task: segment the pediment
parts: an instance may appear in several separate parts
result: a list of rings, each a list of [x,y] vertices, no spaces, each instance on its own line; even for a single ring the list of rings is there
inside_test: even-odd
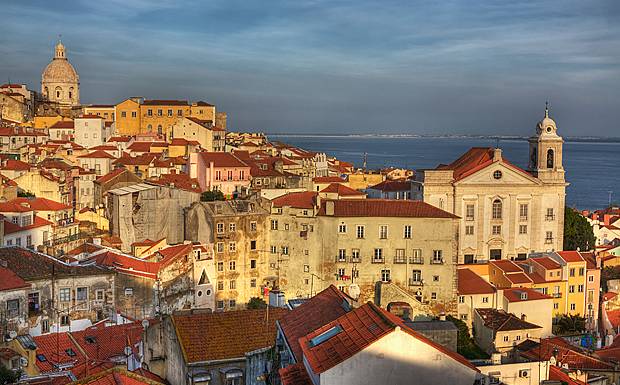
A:
[[[529,185],[533,186],[541,184],[540,180],[515,166],[501,162],[494,162],[456,182],[455,184],[464,185],[520,185],[524,186]],[[497,172],[501,172],[501,176],[498,180],[493,176]]]

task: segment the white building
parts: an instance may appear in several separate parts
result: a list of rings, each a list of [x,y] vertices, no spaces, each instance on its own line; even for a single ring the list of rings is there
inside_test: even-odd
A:
[[[87,148],[98,146],[104,144],[113,135],[111,126],[106,124],[105,120],[101,117],[96,115],[82,115],[84,116],[74,119],[74,134],[75,142]]]

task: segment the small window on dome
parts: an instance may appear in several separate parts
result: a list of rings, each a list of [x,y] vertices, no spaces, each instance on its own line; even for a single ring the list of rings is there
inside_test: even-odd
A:
[[[495,170],[497,171],[494,171],[493,175],[494,179],[498,180],[502,178],[502,172],[499,170]]]
[[[547,127],[546,131],[549,133],[551,133],[552,129],[550,126],[548,127]]]

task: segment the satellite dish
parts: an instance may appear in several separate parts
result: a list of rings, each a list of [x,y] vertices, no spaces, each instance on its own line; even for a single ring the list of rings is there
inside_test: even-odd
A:
[[[17,332],[12,330],[11,332],[10,330],[8,334],[10,339],[15,339],[17,336]]]
[[[126,356],[128,356],[132,354],[132,348],[130,346],[126,346],[124,349],[124,352]]]
[[[28,359],[25,357],[20,357],[20,365],[23,367],[27,367],[28,365]]]
[[[358,298],[361,292],[359,285],[355,284],[351,284],[349,287],[349,295],[354,298]]]
[[[148,328],[150,323],[149,323],[148,319],[146,319],[142,320],[142,324],[141,322],[143,328],[146,329]]]

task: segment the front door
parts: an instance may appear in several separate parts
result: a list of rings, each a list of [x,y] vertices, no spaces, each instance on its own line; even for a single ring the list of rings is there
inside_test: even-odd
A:
[[[502,250],[500,249],[491,249],[490,252],[490,259],[493,260],[500,260],[502,256]]]

